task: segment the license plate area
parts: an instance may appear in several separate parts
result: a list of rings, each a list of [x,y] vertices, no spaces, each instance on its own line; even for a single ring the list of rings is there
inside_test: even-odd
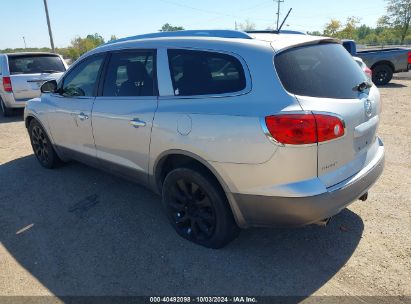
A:
[[[376,136],[374,132],[370,132],[366,134],[365,134],[362,136],[354,139],[354,148],[356,152],[359,152],[367,148],[372,145],[375,141],[376,140]]]

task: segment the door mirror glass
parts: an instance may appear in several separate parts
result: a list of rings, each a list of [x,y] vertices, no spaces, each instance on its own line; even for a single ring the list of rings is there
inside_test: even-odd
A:
[[[41,86],[41,92],[44,93],[55,93],[57,90],[57,81],[55,80],[51,80],[46,82]]]

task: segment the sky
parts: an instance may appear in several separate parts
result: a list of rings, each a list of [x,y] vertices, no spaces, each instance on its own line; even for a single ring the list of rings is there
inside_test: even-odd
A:
[[[194,0],[47,0],[53,35],[56,48],[69,46],[71,40],[77,36],[84,37],[89,34],[100,33],[107,41],[111,35],[115,35],[119,38],[158,31],[164,23],[182,26],[186,29],[234,29],[235,23],[244,23],[247,19],[254,23],[257,29],[275,28],[277,4],[272,0],[206,0],[200,1]],[[284,18],[289,8],[294,8],[286,23],[286,29],[305,31],[322,30],[325,24],[332,18],[344,21],[351,16],[361,17],[361,23],[371,26],[375,26],[378,18],[385,13],[385,0],[312,0],[308,1],[300,0],[285,0],[281,5],[281,15],[280,19]],[[23,35],[28,47],[37,47],[50,46],[43,0],[0,0],[2,24],[0,28],[0,49],[24,47]]]

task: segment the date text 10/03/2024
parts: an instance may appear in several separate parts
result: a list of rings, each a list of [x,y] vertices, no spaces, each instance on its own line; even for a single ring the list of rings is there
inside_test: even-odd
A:
[[[259,303],[255,297],[245,297],[241,296],[227,297],[192,297],[186,296],[188,297],[150,297],[150,303]]]

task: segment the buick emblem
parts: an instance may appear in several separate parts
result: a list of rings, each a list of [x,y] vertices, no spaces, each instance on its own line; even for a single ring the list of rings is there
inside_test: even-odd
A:
[[[372,108],[372,104],[371,100],[367,98],[364,103],[365,111],[365,113],[368,118],[372,116],[373,109]]]

